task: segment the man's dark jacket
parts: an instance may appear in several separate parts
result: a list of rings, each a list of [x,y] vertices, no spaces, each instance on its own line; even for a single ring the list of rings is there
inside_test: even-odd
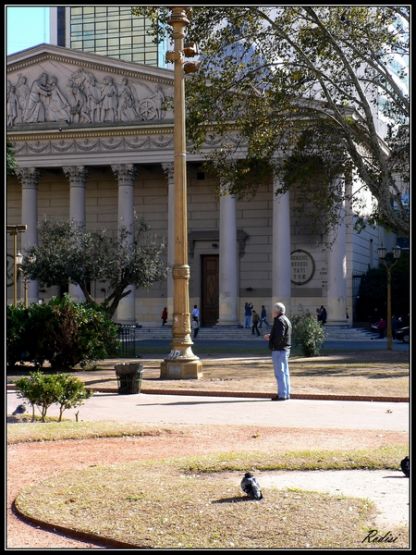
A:
[[[279,316],[274,318],[273,326],[270,333],[269,344],[269,349],[273,351],[274,350],[286,350],[290,349],[291,343],[291,337],[292,327],[290,322],[288,318],[283,314]]]

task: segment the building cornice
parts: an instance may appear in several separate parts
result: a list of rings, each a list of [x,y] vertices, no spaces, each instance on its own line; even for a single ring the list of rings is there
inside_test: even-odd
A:
[[[173,86],[173,72],[164,69],[144,66],[97,55],[60,47],[48,45],[40,45],[38,46],[18,53],[8,57],[7,69],[7,73],[18,71],[23,69],[46,61],[53,61],[76,66],[86,68],[133,78],[138,78],[147,81]]]
[[[112,127],[92,129],[72,130],[66,129],[61,131],[57,130],[40,132],[38,131],[15,131],[7,133],[7,139],[13,142],[30,141],[61,140],[70,139],[98,138],[109,137],[120,137],[167,134],[173,134],[173,123],[168,124],[164,124],[140,126],[133,126],[128,128]]]

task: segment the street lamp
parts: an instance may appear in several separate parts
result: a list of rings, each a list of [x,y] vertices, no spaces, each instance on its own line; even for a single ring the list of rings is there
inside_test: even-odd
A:
[[[396,264],[397,264],[401,254],[401,250],[399,246],[397,246],[392,249],[392,253],[387,253],[387,249],[385,247],[381,247],[377,249],[378,256],[381,261],[386,268],[387,274],[387,349],[392,351],[392,326],[391,303],[391,276],[392,270]]]
[[[186,142],[185,119],[185,73],[190,73],[197,70],[198,64],[185,62],[184,55],[193,56],[197,54],[196,45],[188,45],[184,47],[185,28],[189,23],[187,16],[191,10],[184,7],[172,7],[169,23],[173,27],[174,50],[166,53],[166,61],[174,63],[174,197],[175,219],[175,243],[174,262],[172,270],[173,286],[173,318],[171,351],[167,358],[161,363],[161,377],[170,379],[199,378],[202,365],[201,361],[192,351],[189,292],[190,269],[188,263],[187,191],[186,172]]]
[[[15,259],[17,268],[23,275],[24,297],[24,304],[25,308],[28,308],[29,304],[28,297],[28,277],[27,272],[24,271],[22,267],[23,259],[23,255],[19,252],[18,252]],[[28,262],[32,263],[36,261],[36,257],[37,256],[33,255],[28,258]]]
[[[16,305],[17,303],[17,276],[18,272],[17,257],[17,238],[19,233],[22,233],[27,230],[27,225],[23,224],[16,225],[7,225],[6,228],[7,233],[13,238],[14,249],[13,252],[13,263],[14,267],[13,280],[13,304]]]

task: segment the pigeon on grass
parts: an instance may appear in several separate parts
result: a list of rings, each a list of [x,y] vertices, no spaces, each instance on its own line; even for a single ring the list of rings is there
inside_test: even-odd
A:
[[[18,405],[12,414],[14,416],[19,414],[23,414],[27,412],[27,408],[25,404],[24,403],[19,405]]]
[[[407,456],[400,462],[401,469],[407,478],[410,474],[410,460],[409,456]]]
[[[241,487],[242,491],[246,493],[249,497],[253,499],[258,500],[262,499],[263,497],[260,487],[255,477],[250,472],[246,472],[241,482]]]

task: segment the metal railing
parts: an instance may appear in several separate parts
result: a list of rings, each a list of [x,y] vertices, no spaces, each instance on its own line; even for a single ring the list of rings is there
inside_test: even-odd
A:
[[[136,358],[138,354],[137,350],[136,331],[136,325],[132,324],[118,324],[118,338],[119,346],[117,355],[122,358]]]

